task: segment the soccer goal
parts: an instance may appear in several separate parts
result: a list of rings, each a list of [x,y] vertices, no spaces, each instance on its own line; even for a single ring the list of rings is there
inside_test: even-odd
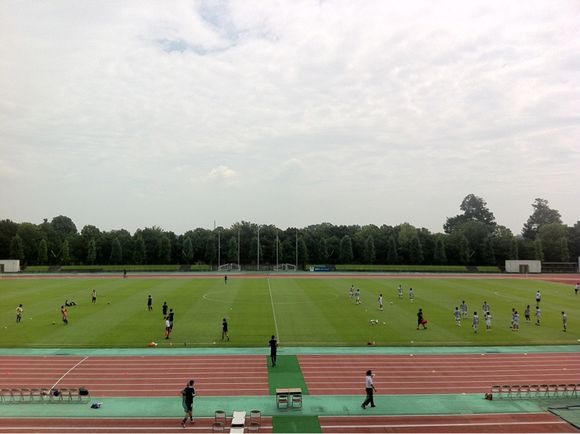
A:
[[[227,263],[229,264],[224,264],[219,266],[218,269],[218,271],[241,271],[241,268],[239,264],[235,263]]]
[[[283,263],[285,264],[279,264],[275,266],[274,266],[273,270],[276,271],[296,271],[296,265],[288,263]]]

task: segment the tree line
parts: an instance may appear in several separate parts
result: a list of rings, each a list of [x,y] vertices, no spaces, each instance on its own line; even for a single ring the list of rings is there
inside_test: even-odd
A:
[[[506,259],[535,259],[553,262],[576,261],[580,253],[580,220],[572,227],[563,224],[560,213],[550,207],[546,199],[537,198],[532,205],[532,213],[524,224],[521,233],[515,235],[506,227],[498,224],[483,198],[470,194],[460,204],[460,214],[446,218],[442,233],[437,233],[405,223],[396,226],[315,224],[304,228],[290,228],[282,230],[273,225],[259,225],[249,222],[238,222],[228,228],[218,227],[212,230],[201,228],[191,230],[179,235],[156,226],[137,230],[132,234],[125,230],[102,231],[94,225],[86,225],[79,231],[70,217],[58,216],[39,224],[14,222],[6,219],[0,221],[0,259],[20,259],[22,265],[26,265],[187,264],[203,263],[213,265],[231,263],[272,265],[277,263],[317,264],[492,265],[503,266]]]

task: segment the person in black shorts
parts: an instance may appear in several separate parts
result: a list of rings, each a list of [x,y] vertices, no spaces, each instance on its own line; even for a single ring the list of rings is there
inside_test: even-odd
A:
[[[96,304],[97,298],[97,296],[96,289],[93,289],[92,292],[92,304]]]
[[[230,339],[228,335],[228,323],[226,319],[227,318],[223,318],[222,325],[222,342],[226,337],[228,342]]]
[[[278,343],[274,335],[272,335],[270,341],[269,340],[270,351],[270,355],[273,368],[274,367],[276,366],[276,362],[277,350]]]
[[[228,278],[228,276],[226,275],[224,275],[224,283],[227,284]]]
[[[427,322],[425,321],[424,316],[422,309],[423,308],[420,308],[417,314],[417,329],[418,331],[421,325],[425,330],[427,328],[426,325]]]
[[[147,305],[148,311],[151,311],[153,309],[152,306],[152,296],[150,295],[148,296]]]
[[[192,413],[193,399],[196,394],[194,386],[194,380],[190,380],[186,386],[182,391],[182,404],[185,412],[185,416],[181,423],[182,427],[185,428],[188,417],[189,417],[190,423],[194,423]]]
[[[167,320],[169,321],[170,333],[170,335],[173,329],[174,323],[174,314],[173,309],[169,309],[169,313],[167,316]]]
[[[162,311],[164,319],[167,316],[168,306],[166,302],[164,302],[162,306]]]

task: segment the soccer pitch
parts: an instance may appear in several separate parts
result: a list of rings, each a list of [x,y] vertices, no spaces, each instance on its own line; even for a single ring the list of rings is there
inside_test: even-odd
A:
[[[1,279],[2,307],[0,325],[3,331],[0,346],[6,348],[44,348],[143,347],[153,341],[161,347],[266,347],[271,334],[277,335],[282,346],[367,346],[369,342],[379,346],[403,346],[577,344],[580,337],[580,296],[574,296],[573,285],[526,279],[482,279],[453,276],[424,278],[404,276],[353,276],[296,277],[231,275],[225,284],[223,275],[205,278],[181,276],[169,277],[135,276],[125,279],[106,277]],[[160,306],[165,302],[175,311],[175,326],[170,340],[164,339],[164,322]],[[456,325],[453,312],[463,299],[468,305],[469,318],[463,320],[461,328]],[[540,327],[535,325],[535,292],[542,291],[542,319]],[[484,300],[491,306],[492,329],[487,332],[481,309]],[[66,300],[73,300],[78,304],[69,308],[69,325],[61,321],[60,308]],[[418,308],[422,308],[429,323],[427,330],[416,330]],[[516,332],[510,329],[512,307],[520,313],[520,330]],[[361,289],[361,304],[357,306],[349,294],[351,284]],[[221,341],[222,317],[228,319],[230,342]],[[479,332],[475,334],[471,326],[471,318],[475,310],[480,314]],[[21,303],[24,307],[23,321],[17,325],[15,309]],[[561,311],[566,311],[569,319],[568,332],[562,330]],[[529,303],[532,314],[530,324],[524,320],[524,309]],[[385,298],[384,310],[380,312],[377,300],[380,292]],[[153,297],[153,311],[147,311],[147,295]],[[414,288],[415,298],[412,303],[408,295],[409,286]],[[91,292],[97,290],[97,304],[91,304]],[[404,298],[399,298],[397,288],[400,283],[404,289]],[[371,320],[378,320],[378,324],[371,325]]]

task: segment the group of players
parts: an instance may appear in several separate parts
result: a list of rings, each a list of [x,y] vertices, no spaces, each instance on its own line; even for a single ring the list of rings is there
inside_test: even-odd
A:
[[[455,320],[456,326],[461,327],[463,319],[468,318],[468,307],[464,299],[460,305],[455,307],[453,314]],[[492,318],[490,305],[485,300],[482,306],[482,310],[486,328],[486,332],[492,329]],[[540,327],[541,323],[542,312],[540,306],[542,296],[538,289],[535,296],[536,305],[535,310],[535,325]],[[512,317],[510,327],[512,331],[519,331],[520,321],[520,316],[518,311],[512,307]],[[361,305],[361,295],[360,288],[351,285],[348,292],[351,299],[354,298],[357,305]],[[472,319],[472,326],[474,333],[478,334],[480,318],[477,311],[474,311]],[[426,328],[426,322],[422,308],[417,313],[418,320],[417,329],[421,327]],[[568,327],[568,318],[566,312],[561,311],[563,332],[566,332]],[[528,304],[524,311],[524,316],[526,323],[531,323],[531,308]],[[381,292],[378,297],[378,307],[380,311],[384,311],[384,298]],[[414,302],[415,294],[411,286],[408,291],[408,295],[410,302]],[[404,296],[404,290],[401,284],[397,287],[398,296],[401,300]],[[576,296],[580,290],[580,283],[576,283],[574,290]],[[371,325],[378,324],[378,320],[371,320]]]

